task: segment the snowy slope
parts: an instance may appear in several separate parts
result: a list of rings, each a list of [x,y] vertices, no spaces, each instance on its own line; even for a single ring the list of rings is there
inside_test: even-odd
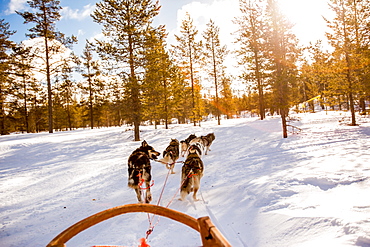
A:
[[[360,125],[356,127],[346,126],[343,121],[348,113],[338,112],[321,112],[312,114],[298,114],[293,124],[303,130],[298,134],[291,135],[286,139],[281,138],[280,117],[271,117],[263,121],[253,118],[223,120],[219,127],[214,121],[202,123],[202,128],[189,125],[171,125],[169,130],[148,126],[142,127],[141,137],[161,153],[173,137],[182,140],[192,133],[199,135],[215,132],[216,139],[208,156],[204,156],[205,174],[201,183],[201,201],[193,202],[190,196],[185,203],[174,199],[169,207],[197,218],[208,215],[233,246],[370,246],[370,140],[370,118],[359,118]],[[0,136],[0,246],[44,246],[59,233],[68,227],[86,217],[112,207],[136,202],[135,192],[127,187],[127,158],[141,143],[132,141],[133,132],[125,127],[65,132]],[[121,215],[101,223],[81,233],[68,242],[67,246],[117,245],[137,246],[140,238],[144,237],[149,224],[147,213]],[[201,242],[199,235],[193,230],[183,225],[163,217],[153,217],[152,221],[156,226],[148,241],[151,246],[200,246]],[[156,204],[167,173],[164,165],[152,161],[153,189],[153,204]],[[167,206],[179,188],[181,164],[175,166],[176,174],[170,175],[160,205]]]

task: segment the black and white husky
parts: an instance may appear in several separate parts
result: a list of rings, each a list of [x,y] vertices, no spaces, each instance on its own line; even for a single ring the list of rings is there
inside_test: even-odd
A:
[[[210,148],[211,145],[215,139],[215,137],[214,133],[210,133],[205,136],[196,137],[190,141],[189,145],[193,145],[196,144],[201,147],[203,153],[206,155],[208,154],[208,151],[211,151]]]
[[[144,196],[144,202],[149,204],[152,199],[150,188],[151,176],[151,168],[150,159],[156,160],[160,153],[154,150],[155,149],[151,146],[144,140],[139,148],[138,148],[129,156],[128,161],[128,186],[134,189],[136,193],[139,204],[143,202],[142,195],[142,190],[145,190],[146,192]]]
[[[191,145],[188,149],[188,154],[186,159],[182,167],[182,176],[180,194],[180,200],[185,200],[186,196],[192,192],[193,192],[193,198],[195,201],[198,200],[196,196],[198,191],[200,187],[200,182],[203,175],[204,167],[203,163],[200,156],[201,151],[197,145]]]
[[[169,146],[163,151],[163,158],[160,160],[159,161],[165,164],[167,168],[167,169],[171,170],[172,175],[173,174],[176,173],[172,170],[174,169],[175,163],[179,158],[179,141],[176,139],[171,139]]]

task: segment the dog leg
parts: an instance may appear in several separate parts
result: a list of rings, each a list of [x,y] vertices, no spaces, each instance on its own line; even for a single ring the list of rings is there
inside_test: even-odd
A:
[[[198,191],[200,187],[200,175],[197,175],[193,177],[194,184],[193,185],[193,197],[194,201],[198,201],[199,199],[198,200],[196,196]]]
[[[145,203],[150,203],[152,200],[152,192],[150,192],[150,183],[146,182],[145,184],[147,189],[146,188],[145,199]]]
[[[142,203],[142,192],[140,188],[135,188],[135,190],[137,197],[139,203]]]
[[[152,200],[152,192],[150,192],[150,189],[147,189],[146,192],[146,196],[145,203],[150,203]]]
[[[174,169],[175,163],[174,163],[170,164],[170,166],[171,174],[175,174]]]
[[[182,190],[181,189],[180,196],[179,200],[181,201],[184,201],[186,197],[188,194],[186,191]]]

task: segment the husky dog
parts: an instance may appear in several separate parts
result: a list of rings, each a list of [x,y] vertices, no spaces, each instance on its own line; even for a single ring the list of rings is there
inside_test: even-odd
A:
[[[188,149],[190,141],[194,139],[195,137],[196,139],[196,135],[194,134],[190,134],[189,137],[188,137],[184,140],[180,142],[181,144],[181,156],[184,157]]]
[[[204,166],[199,154],[200,148],[196,145],[191,145],[188,149],[188,155],[182,167],[182,181],[180,195],[180,200],[185,200],[186,196],[192,192],[193,192],[193,198],[196,202],[197,198],[196,195],[200,187],[200,181],[203,175]]]
[[[184,157],[186,153],[188,146],[188,145],[185,140],[181,140],[180,143],[181,153],[181,157]]]
[[[146,190],[144,202],[149,204],[152,199],[152,196],[150,190],[151,172],[151,168],[150,159],[155,160],[160,154],[159,152],[155,151],[153,147],[148,145],[148,143],[144,140],[139,148],[134,151],[128,158],[128,186],[134,189],[137,195],[137,198],[140,204],[143,202],[142,197],[142,190]]]
[[[176,139],[171,139],[171,141],[169,145],[163,152],[163,159],[159,160],[161,162],[165,164],[167,168],[167,169],[171,170],[171,174],[175,174],[175,172],[173,171],[175,164],[175,163],[179,157],[179,141]]]
[[[205,136],[201,136],[202,140],[203,140],[203,144],[206,150],[205,153],[206,156],[208,153],[208,151],[211,151],[210,148],[211,145],[215,139],[215,135],[214,133],[210,133]]]
[[[210,148],[211,145],[215,139],[215,137],[214,133],[210,133],[205,136],[203,136],[197,137],[191,140],[189,144],[190,145],[199,144],[197,145],[201,146],[202,150],[205,154],[206,156],[208,153],[208,151],[211,151]]]

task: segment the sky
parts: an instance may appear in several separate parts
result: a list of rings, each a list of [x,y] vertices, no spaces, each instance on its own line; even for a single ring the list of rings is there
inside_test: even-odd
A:
[[[238,66],[238,60],[233,52],[237,48],[234,43],[236,38],[233,34],[237,30],[238,26],[233,23],[234,18],[241,15],[239,8],[239,0],[158,0],[161,7],[159,15],[155,17],[153,24],[156,26],[161,25],[165,25],[168,33],[167,43],[169,47],[173,44],[176,44],[175,34],[180,35],[180,27],[187,11],[193,20],[193,24],[198,30],[198,40],[202,39],[202,34],[206,28],[206,24],[212,19],[221,31],[219,36],[221,44],[226,46],[231,51],[225,60],[226,69],[226,73],[234,78],[232,86],[235,94],[244,94],[245,88],[242,82],[237,79],[244,69]],[[315,42],[320,39],[325,39],[326,24],[322,16],[324,16],[330,19],[330,13],[326,0],[278,0],[283,12],[294,25],[293,31],[300,41],[300,45],[307,46],[311,42]],[[81,56],[87,40],[92,41],[103,37],[101,30],[101,26],[93,21],[90,15],[93,11],[98,0],[60,0],[60,5],[62,6],[61,19],[56,25],[58,30],[68,36],[76,36],[79,42],[72,47],[75,54]],[[17,33],[11,36],[11,40],[19,43],[27,39],[25,35],[34,24],[24,24],[21,16],[15,13],[15,11],[23,12],[30,11],[26,0],[0,0],[0,17],[10,24],[10,30],[15,30]],[[213,93],[213,83],[203,80],[203,88],[206,94]],[[75,77],[77,80],[81,79],[80,75],[76,74]]]
[[[194,21],[194,25],[198,28],[200,34],[204,31],[207,24],[211,18],[220,28],[220,37],[221,43],[231,46],[234,39],[232,33],[238,28],[231,21],[240,14],[237,0],[160,0],[161,9],[160,13],[154,20],[154,25],[166,25],[168,33],[168,43],[171,44],[175,43],[174,34],[179,34],[179,28],[186,12],[189,12]],[[323,39],[326,26],[322,16],[330,16],[327,5],[326,0],[280,0],[282,10],[291,21],[295,24],[294,31],[303,45],[313,42],[319,39]],[[58,30],[64,33],[68,36],[74,35],[78,37],[79,44],[75,45],[74,50],[78,54],[82,51],[86,39],[90,40],[101,37],[101,26],[93,22],[90,16],[98,0],[61,0],[61,5],[63,8],[61,14],[62,18],[57,24]],[[15,11],[24,11],[29,10],[26,0],[0,0],[0,18],[10,23],[10,29],[18,32],[10,38],[18,43],[26,38],[25,34],[33,24],[23,25],[23,18],[15,13]]]

